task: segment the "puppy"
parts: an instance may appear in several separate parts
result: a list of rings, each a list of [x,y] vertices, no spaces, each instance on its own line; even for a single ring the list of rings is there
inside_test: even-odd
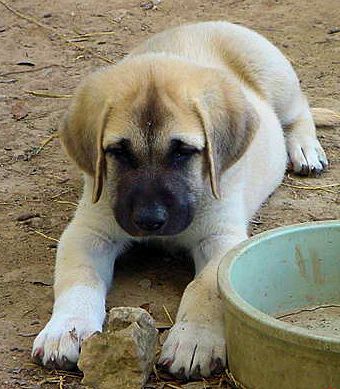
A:
[[[300,88],[299,81],[289,62],[276,47],[254,31],[225,22],[208,22],[178,27],[156,35],[138,47],[120,63],[92,74],[79,86],[59,134],[67,152],[84,174],[84,189],[75,216],[62,235],[58,248],[54,284],[55,302],[51,319],[34,341],[32,356],[48,367],[66,369],[76,365],[82,341],[91,334],[101,330],[105,314],[105,297],[111,283],[115,259],[133,242],[155,240],[171,248],[183,248],[190,251],[195,263],[196,277],[185,290],[174,325],[163,347],[159,362],[172,373],[183,378],[206,377],[222,369],[226,364],[225,334],[223,328],[223,310],[217,290],[216,273],[218,264],[225,253],[247,238],[247,223],[266,199],[281,182],[288,162],[293,171],[300,174],[321,173],[327,166],[326,156],[316,137],[314,121],[307,101]],[[338,119],[326,110],[317,110],[316,115],[325,124]]]

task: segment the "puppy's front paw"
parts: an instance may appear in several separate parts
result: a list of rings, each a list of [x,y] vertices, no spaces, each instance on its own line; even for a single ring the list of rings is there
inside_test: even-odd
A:
[[[102,329],[100,324],[77,317],[69,317],[61,315],[60,316],[52,317],[43,330],[38,335],[34,342],[32,352],[32,357],[35,362],[40,363],[51,369],[58,369],[69,370],[75,368],[78,360],[81,344],[83,340],[92,334]]]
[[[226,345],[224,335],[223,326],[215,324],[213,325],[200,324],[187,322],[178,322],[171,330],[167,339],[163,346],[162,352],[159,361],[160,367],[165,369],[178,378],[183,379],[205,377],[222,372],[226,363]]]
[[[328,162],[324,151],[318,140],[316,138],[308,136],[303,136],[291,135],[287,140],[287,144],[289,160],[289,169],[300,175],[317,175],[327,168]]]

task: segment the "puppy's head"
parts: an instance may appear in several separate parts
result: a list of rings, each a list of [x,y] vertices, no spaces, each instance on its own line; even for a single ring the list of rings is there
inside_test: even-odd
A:
[[[234,80],[230,79],[224,72],[164,58],[146,56],[125,61],[116,66],[92,75],[79,87],[61,130],[61,137],[67,151],[82,170],[94,178],[93,201],[98,202],[104,186],[109,196],[116,220],[123,229],[133,236],[164,235],[178,234],[190,225],[204,193],[211,192],[216,198],[220,197],[219,183],[221,174],[241,157],[252,139],[256,126],[256,116]]]

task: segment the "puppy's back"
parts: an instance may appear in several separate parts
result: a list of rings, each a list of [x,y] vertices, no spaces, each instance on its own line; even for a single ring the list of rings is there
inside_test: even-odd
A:
[[[245,86],[250,88],[269,101],[279,116],[281,111],[286,111],[286,103],[299,93],[299,82],[291,65],[279,50],[263,36],[254,31],[242,26],[222,21],[216,22],[205,22],[180,26],[167,30],[155,35],[143,43],[131,52],[130,56],[135,56],[140,54],[155,53],[166,56],[175,56],[202,66],[222,69],[228,71],[238,79]]]

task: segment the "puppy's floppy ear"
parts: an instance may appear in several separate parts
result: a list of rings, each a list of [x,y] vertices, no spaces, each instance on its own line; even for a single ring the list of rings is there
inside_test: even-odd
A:
[[[235,83],[232,83],[219,75],[213,69],[210,79],[210,85],[207,85],[202,95],[194,100],[194,108],[199,118],[205,135],[206,143],[206,149],[212,193],[216,199],[220,199],[220,178],[223,172],[237,161],[241,157],[248,147],[251,142],[259,124],[258,115]]]
[[[99,199],[101,195],[103,187],[103,182],[106,168],[105,163],[105,158],[102,144],[105,130],[110,109],[110,104],[103,99],[98,97],[90,88],[82,87],[78,91],[64,119],[63,125],[60,129],[60,138],[69,156],[73,159],[80,169],[90,175],[94,178],[94,183],[92,200],[95,204]]]

